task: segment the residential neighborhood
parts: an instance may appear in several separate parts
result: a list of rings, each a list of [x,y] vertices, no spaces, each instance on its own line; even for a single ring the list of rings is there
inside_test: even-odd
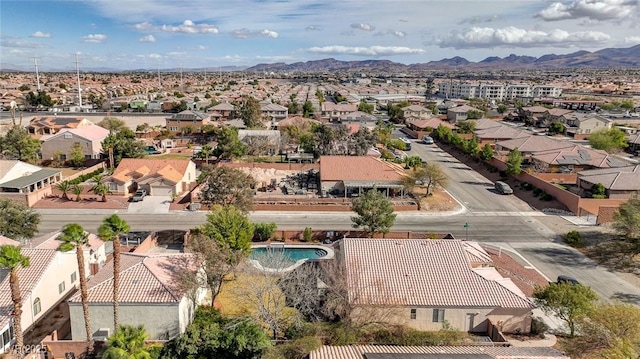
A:
[[[0,80],[2,130],[0,172],[1,249],[0,354],[16,355],[15,347],[30,348],[30,358],[92,357],[111,350],[114,338],[128,330],[143,336],[144,349],[158,358],[182,357],[200,330],[221,340],[225,334],[251,339],[240,355],[219,357],[286,358],[401,358],[405,357],[544,358],[597,357],[617,348],[614,341],[586,354],[590,330],[615,331],[597,320],[615,310],[634,316],[640,303],[640,280],[633,271],[640,266],[633,252],[640,186],[638,143],[640,103],[637,81],[625,78],[628,89],[612,97],[573,78],[549,75],[547,81],[452,80],[446,77],[398,76],[359,73],[321,74],[306,78],[228,72],[211,75],[193,72],[179,75],[182,85],[170,86],[179,74],[165,74],[162,81],[148,75],[99,73],[83,75],[78,89],[74,73],[42,73],[40,79],[51,103],[27,103],[33,80],[28,73],[9,74]],[[581,303],[554,303],[562,293],[574,293]],[[589,309],[569,317],[563,310],[581,305]],[[206,353],[227,353],[219,348]]]

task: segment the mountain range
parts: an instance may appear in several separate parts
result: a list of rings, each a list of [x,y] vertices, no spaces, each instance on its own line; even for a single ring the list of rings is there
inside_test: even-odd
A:
[[[297,71],[306,72],[347,70],[348,71],[368,71],[403,72],[441,70],[524,70],[537,69],[544,70],[582,68],[627,68],[640,67],[640,44],[629,48],[608,48],[593,52],[585,51],[580,51],[564,55],[547,54],[539,57],[511,55],[503,58],[499,57],[490,57],[478,62],[473,62],[461,57],[456,57],[423,63],[419,63],[407,65],[386,60],[342,61],[331,58],[327,59],[287,64],[283,63],[259,64],[246,69],[246,71],[272,72],[285,71]]]

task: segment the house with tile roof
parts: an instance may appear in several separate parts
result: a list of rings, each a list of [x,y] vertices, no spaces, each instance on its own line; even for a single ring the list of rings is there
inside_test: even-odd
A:
[[[351,304],[357,308],[352,314],[354,320],[368,316],[369,310],[384,308],[387,323],[407,326],[418,330],[439,331],[445,321],[458,330],[481,333],[487,332],[489,322],[504,333],[529,333],[531,325],[531,311],[535,306],[509,278],[503,278],[492,265],[491,258],[478,243],[458,240],[443,240],[347,238],[340,242],[341,259],[345,270],[348,292]]]
[[[235,107],[231,104],[227,102],[222,102],[208,109],[207,112],[210,112],[213,119],[217,121],[228,121],[234,118],[236,112]]]
[[[530,134],[494,120],[483,118],[484,119],[475,120],[476,124],[474,135],[480,146],[483,146],[487,143],[493,145],[498,141],[514,139],[517,138],[530,136]]]
[[[192,134],[202,133],[202,127],[206,125],[212,124],[212,122],[209,115],[201,112],[189,110],[185,110],[178,113],[173,114],[169,117],[166,118],[166,129],[172,133],[194,133]]]
[[[454,124],[460,121],[467,120],[470,112],[476,112],[483,113],[483,111],[471,106],[467,105],[457,106],[458,107],[449,108],[447,111],[447,119],[450,123]]]
[[[85,273],[88,278],[95,274],[106,262],[107,256],[107,249],[106,242],[101,240],[96,234],[88,233],[88,245],[83,248],[85,262],[84,267]],[[29,241],[29,248],[48,249],[56,249],[63,243],[58,239],[62,233],[61,231],[56,231],[39,236],[34,238]],[[111,248],[111,243],[108,244]]]
[[[61,171],[56,169],[46,169],[20,161],[14,160],[0,160],[0,196],[24,203],[30,207],[41,199],[52,194],[52,186],[61,181],[63,176]]]
[[[621,167],[616,168],[598,169],[589,170],[578,172],[578,185],[583,192],[590,191],[593,185],[599,183],[603,185],[605,189],[607,198],[614,199],[629,199],[640,191],[640,165]]]
[[[636,133],[628,136],[626,141],[628,146],[627,149],[628,152],[635,154],[637,153],[640,154],[640,133]]]
[[[370,123],[375,124],[378,120],[377,116],[360,111],[356,111],[343,115],[339,117],[338,121],[342,123],[356,122],[361,123]]]
[[[555,173],[559,172],[568,173],[574,173],[579,171],[597,168],[617,168],[627,166],[628,163],[604,151],[586,147],[579,145],[572,145],[571,147],[538,151],[531,154],[530,159],[536,168],[547,168],[547,172]]]
[[[432,111],[422,106],[418,105],[411,105],[401,108],[402,113],[402,117],[406,120],[418,119],[432,117]]]
[[[202,303],[206,290],[199,289],[192,293],[186,293],[174,279],[174,274],[186,265],[192,265],[192,256],[184,253],[172,254],[147,254],[123,253],[121,257],[119,285],[119,313],[120,323],[124,325],[144,325],[152,340],[169,340],[183,333],[192,321],[196,306]],[[98,337],[105,337],[114,332],[113,323],[113,262],[108,262],[88,283],[87,293],[92,327]],[[68,300],[71,323],[71,336],[74,341],[86,339],[86,335],[80,294],[77,293]]]
[[[274,126],[278,122],[287,118],[288,114],[288,108],[280,105],[268,102],[270,103],[265,104],[261,104],[260,107],[261,113],[263,118],[269,120]]]
[[[121,160],[118,166],[112,175],[104,179],[103,183],[107,184],[111,192],[127,195],[134,192],[138,189],[145,189],[149,195],[160,196],[175,196],[189,190],[192,184],[196,183],[196,167],[195,163],[187,159],[142,159],[126,158]]]
[[[612,121],[602,116],[592,113],[570,112],[557,118],[559,122],[565,125],[567,134],[577,139],[585,139],[592,133],[599,130],[606,130],[611,128],[613,123]]]
[[[404,172],[403,167],[397,164],[388,162],[371,156],[321,156],[319,161],[320,165],[320,183],[323,196],[328,195],[347,197],[358,195],[364,191],[374,188],[384,192],[388,196],[393,196],[403,193],[402,179]]]
[[[324,346],[309,353],[309,359],[526,359],[571,359],[562,352],[550,347],[521,347],[465,346],[448,347],[444,346],[400,346],[378,345],[351,345],[347,346]]]
[[[79,143],[85,157],[85,159],[99,159],[102,155],[102,143],[109,134],[109,130],[93,124],[92,125],[75,128],[68,128],[62,129],[55,134],[51,135],[44,135],[40,137],[41,147],[41,159],[53,159],[59,152],[64,160],[70,159],[75,144]]]
[[[357,105],[348,103],[344,103],[336,104],[328,101],[321,104],[321,113],[322,117],[330,121],[337,121],[341,116],[357,111]]]
[[[42,248],[32,244],[32,248],[22,247],[21,253],[30,258],[30,266],[18,268],[18,274],[23,306],[23,311],[21,321],[23,332],[28,332],[42,319],[73,292],[78,284],[78,268],[75,252],[60,252],[53,248]],[[13,321],[13,307],[8,272],[3,270],[0,273],[0,354],[5,353],[14,342]],[[38,343],[24,343],[28,344],[40,344]]]
[[[47,117],[33,118],[26,127],[28,133],[37,138],[43,135],[50,135],[58,133],[62,128],[78,128],[86,126],[93,125],[93,123],[87,119],[82,117],[54,116],[49,116]]]

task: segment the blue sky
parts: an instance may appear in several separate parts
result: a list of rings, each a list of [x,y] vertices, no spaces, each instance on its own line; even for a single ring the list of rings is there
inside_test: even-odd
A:
[[[592,51],[608,47],[630,47],[640,43],[640,0],[465,0],[208,0],[97,0],[89,1],[73,0],[61,1],[1,0],[0,5],[0,62],[26,69],[34,67],[32,57],[37,57],[42,69],[74,69],[75,53],[80,53],[81,68],[139,69],[215,67],[228,65],[249,66],[260,63],[307,61],[332,57],[343,60],[386,59],[407,64],[460,56],[476,62],[490,56],[561,54],[582,50]]]

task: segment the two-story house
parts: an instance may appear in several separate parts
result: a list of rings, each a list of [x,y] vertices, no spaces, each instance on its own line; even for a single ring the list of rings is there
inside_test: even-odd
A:
[[[65,128],[52,135],[45,135],[40,138],[41,144],[41,155],[42,159],[51,159],[59,153],[62,160],[66,160],[70,158],[76,143],[79,143],[85,158],[86,159],[99,159],[102,155],[102,143],[109,134],[109,130],[96,125],[90,125],[77,128]]]
[[[211,113],[212,119],[216,121],[229,121],[235,118],[236,114],[235,107],[231,104],[227,102],[223,102],[212,107],[207,110]]]
[[[190,110],[187,110],[174,114],[166,119],[166,129],[172,133],[181,133],[185,134],[192,133],[202,133],[203,126],[211,124],[210,116],[204,113]]]
[[[288,115],[288,108],[277,104],[271,103],[266,104],[261,104],[260,108],[261,110],[262,118],[270,121],[274,125],[280,121],[286,119]]]
[[[51,116],[46,117],[33,118],[26,127],[28,133],[37,138],[43,135],[50,135],[58,133],[62,128],[81,128],[81,127],[93,125],[93,123],[85,118],[81,117]]]

